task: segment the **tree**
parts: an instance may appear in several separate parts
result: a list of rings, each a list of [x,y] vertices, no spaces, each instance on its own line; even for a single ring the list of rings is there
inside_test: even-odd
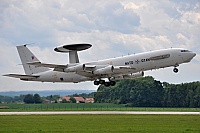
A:
[[[34,103],[34,99],[32,94],[29,94],[25,95],[25,96],[23,101],[27,104],[29,104]]]
[[[60,95],[51,95],[44,98],[51,101],[55,101],[55,104],[60,97]]]
[[[34,103],[38,104],[36,103],[42,103],[42,100],[39,94],[34,94],[33,99],[34,99]]]
[[[200,82],[185,83],[179,84],[170,84],[165,82],[161,83],[160,81],[156,81],[153,77],[148,76],[146,77],[139,78],[133,79],[127,79],[118,81],[115,86],[106,87],[102,85],[101,84],[94,96],[95,100],[95,102],[100,103],[109,103],[126,104],[129,106],[151,107],[199,107],[200,105]]]
[[[68,103],[66,99],[63,99],[61,103]]]
[[[19,96],[15,96],[13,100],[16,102],[23,102],[25,95],[21,95]]]
[[[1,96],[0,94],[0,103],[11,103],[13,100],[13,98],[8,96]]]
[[[73,103],[76,103],[76,99],[72,97],[71,96],[69,100]]]

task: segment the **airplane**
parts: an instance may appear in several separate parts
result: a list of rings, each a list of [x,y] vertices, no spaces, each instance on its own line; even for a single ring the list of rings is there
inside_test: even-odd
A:
[[[2,76],[7,76],[17,78],[24,81],[30,81],[53,82],[71,82],[76,83],[86,81],[94,81],[94,85],[98,85],[102,84],[107,87],[116,85],[116,80],[126,79],[130,79],[144,76],[144,71],[162,68],[170,67],[174,67],[173,71],[176,73],[178,72],[178,66],[183,63],[187,63],[191,61],[196,55],[195,53],[186,49],[180,48],[172,48],[153,51],[119,57],[102,60],[83,63],[79,63],[78,51],[86,50],[92,46],[91,44],[83,43],[81,44],[72,44],[60,46],[55,48],[54,51],[58,52],[69,53],[69,63],[64,65],[43,63],[39,61],[39,59],[28,49],[26,45],[17,46],[17,48],[25,73],[26,74],[7,74]]]

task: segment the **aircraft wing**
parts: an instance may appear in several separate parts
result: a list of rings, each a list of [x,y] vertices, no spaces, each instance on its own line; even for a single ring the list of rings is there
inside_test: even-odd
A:
[[[109,76],[107,75],[115,77],[116,76],[123,74],[132,73],[136,68],[128,66],[114,66],[110,65],[104,66],[99,67],[98,65],[94,66],[96,65],[85,65],[84,70],[78,71],[76,71],[77,74],[87,77],[95,78],[96,77],[101,77],[103,78]]]
[[[5,76],[17,78],[24,79],[32,79],[40,77],[38,76],[28,75],[14,74],[5,74],[7,75],[2,75]]]
[[[50,64],[43,63],[39,62],[29,62],[26,64],[37,66],[45,67],[54,68],[54,71],[64,72],[68,73],[69,72],[74,72],[80,75],[87,77],[93,78],[97,77],[101,77],[103,78],[108,76],[117,76],[123,74],[132,73],[136,68],[128,66],[121,66],[105,65],[101,65],[85,64],[81,64],[73,66],[64,65]]]
[[[26,64],[37,66],[45,67],[54,68],[58,68],[63,69],[67,67],[67,65],[63,65],[51,64],[44,63],[38,62],[29,62]]]

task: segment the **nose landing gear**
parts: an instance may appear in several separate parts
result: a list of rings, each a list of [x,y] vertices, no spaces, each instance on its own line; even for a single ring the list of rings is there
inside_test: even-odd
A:
[[[173,70],[176,74],[178,72],[178,68],[175,67]]]

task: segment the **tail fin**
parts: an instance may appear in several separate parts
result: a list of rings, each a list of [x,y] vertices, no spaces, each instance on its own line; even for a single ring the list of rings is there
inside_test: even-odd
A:
[[[24,46],[17,46],[17,49],[22,63],[25,73],[25,74],[29,75],[42,72],[50,70],[48,68],[44,67],[40,67],[32,65],[28,65],[27,62],[39,62],[39,61],[35,55],[25,46],[27,45],[22,45]]]

